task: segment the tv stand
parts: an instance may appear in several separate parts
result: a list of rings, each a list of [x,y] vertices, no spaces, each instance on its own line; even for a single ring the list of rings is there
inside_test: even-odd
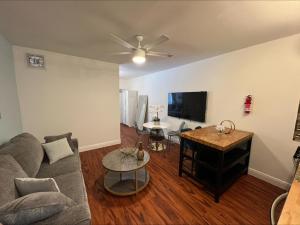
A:
[[[241,176],[248,173],[249,160],[253,133],[236,130],[229,134],[219,134],[216,130],[214,126],[204,128],[181,133],[179,175],[185,174],[203,185],[214,194],[215,202],[219,202],[220,196]]]

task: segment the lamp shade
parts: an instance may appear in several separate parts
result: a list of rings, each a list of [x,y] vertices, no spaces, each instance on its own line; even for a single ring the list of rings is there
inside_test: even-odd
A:
[[[132,59],[133,62],[137,64],[143,64],[146,60],[146,58],[145,51],[141,49],[137,49],[136,51],[135,49],[134,55]]]

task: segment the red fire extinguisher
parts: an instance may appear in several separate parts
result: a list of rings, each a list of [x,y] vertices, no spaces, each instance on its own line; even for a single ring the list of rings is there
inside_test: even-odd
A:
[[[251,111],[252,97],[253,96],[250,95],[246,96],[246,97],[244,105],[244,112],[247,114],[249,114]]]

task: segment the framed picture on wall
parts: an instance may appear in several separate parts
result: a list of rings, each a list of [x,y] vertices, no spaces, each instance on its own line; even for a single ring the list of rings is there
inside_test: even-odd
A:
[[[27,53],[26,56],[27,65],[30,67],[39,68],[45,68],[45,63],[44,56],[40,55],[33,54]]]
[[[299,103],[298,112],[297,114],[295,128],[293,140],[298,141],[300,141],[300,101]]]

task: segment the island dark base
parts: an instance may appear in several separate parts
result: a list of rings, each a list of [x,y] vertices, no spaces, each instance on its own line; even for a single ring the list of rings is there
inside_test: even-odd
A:
[[[180,147],[179,176],[182,176],[183,173],[205,186],[214,196],[215,202],[219,202],[220,196],[241,176],[248,173],[249,160],[252,138],[238,144],[227,150],[219,150],[182,137]]]

